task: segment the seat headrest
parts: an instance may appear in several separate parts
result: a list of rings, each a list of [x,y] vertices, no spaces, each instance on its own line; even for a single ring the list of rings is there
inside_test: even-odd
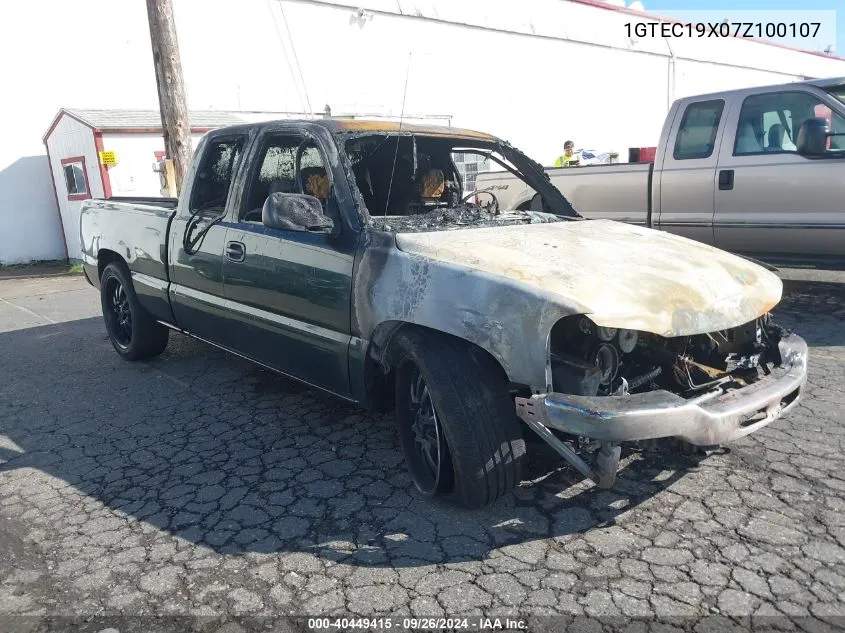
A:
[[[302,173],[303,185],[305,193],[323,200],[329,197],[330,190],[330,183],[328,177],[324,168],[320,167],[302,168]]]
[[[785,129],[782,124],[776,123],[771,126],[768,133],[768,144],[769,148],[775,148],[782,149],[785,133]]]
[[[445,179],[443,171],[439,169],[430,169],[424,173],[420,183],[420,194],[422,198],[438,198],[442,196],[445,188]]]

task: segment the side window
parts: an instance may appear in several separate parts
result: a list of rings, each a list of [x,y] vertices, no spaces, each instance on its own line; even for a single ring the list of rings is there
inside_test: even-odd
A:
[[[801,126],[807,119],[819,116],[830,119],[830,109],[815,96],[804,92],[775,92],[747,97],[743,103],[738,123],[734,148],[734,155],[766,153],[797,153],[795,141]]]
[[[84,157],[80,156],[61,160],[61,163],[66,186],[68,200],[76,201],[86,199],[90,197],[87,178],[85,171],[85,161]]]
[[[716,136],[724,107],[724,100],[713,100],[694,103],[687,106],[682,118],[676,140],[673,155],[674,159],[678,160],[707,158],[711,156],[715,145]]]
[[[250,181],[240,214],[242,220],[261,223],[261,212],[265,201],[271,193],[304,193],[319,198],[325,208],[331,189],[330,183],[321,153],[314,144],[306,144],[300,151],[303,141],[303,137],[287,135],[271,136],[265,143],[258,160],[260,167],[252,173]],[[300,182],[296,182],[296,161],[299,153]]]
[[[210,210],[220,211],[224,210],[234,174],[236,170],[244,144],[243,137],[238,137],[211,141],[206,145],[199,169],[194,180],[189,207],[190,212]]]

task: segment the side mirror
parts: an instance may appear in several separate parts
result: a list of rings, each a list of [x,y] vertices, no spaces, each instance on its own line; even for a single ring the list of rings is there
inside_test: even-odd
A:
[[[324,213],[321,202],[315,197],[307,195],[276,192],[270,195],[266,200],[262,209],[262,223],[270,228],[292,231],[324,233],[331,233],[334,228],[334,221]]]
[[[829,125],[827,119],[823,118],[809,118],[801,126],[798,133],[796,145],[798,153],[804,156],[821,156],[825,154],[827,150],[827,140],[829,136]]]

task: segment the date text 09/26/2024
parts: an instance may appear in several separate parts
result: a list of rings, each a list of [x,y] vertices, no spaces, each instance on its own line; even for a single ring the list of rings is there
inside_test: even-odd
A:
[[[374,631],[395,629],[401,631],[438,631],[473,630],[480,631],[503,630],[527,630],[526,622],[517,618],[501,618],[475,617],[471,618],[415,617],[402,617],[348,618],[309,618],[307,624],[309,630],[320,631],[372,630]]]
[[[646,37],[679,38],[685,37],[712,38],[738,37],[743,38],[814,38],[818,33],[822,22],[725,22],[712,23],[652,22],[630,22],[624,24],[627,37]]]

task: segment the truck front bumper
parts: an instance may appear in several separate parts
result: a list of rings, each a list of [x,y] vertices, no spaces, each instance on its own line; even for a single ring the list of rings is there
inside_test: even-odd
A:
[[[750,385],[730,391],[718,389],[689,400],[664,390],[621,396],[588,397],[554,393],[540,394],[527,398],[516,398],[516,410],[519,417],[530,424],[534,422],[564,433],[610,442],[619,442],[674,437],[682,438],[691,444],[705,446],[723,444],[757,431],[794,407],[800,399],[806,382],[808,349],[805,341],[796,335],[789,335],[778,342],[782,363],[770,374]]]

